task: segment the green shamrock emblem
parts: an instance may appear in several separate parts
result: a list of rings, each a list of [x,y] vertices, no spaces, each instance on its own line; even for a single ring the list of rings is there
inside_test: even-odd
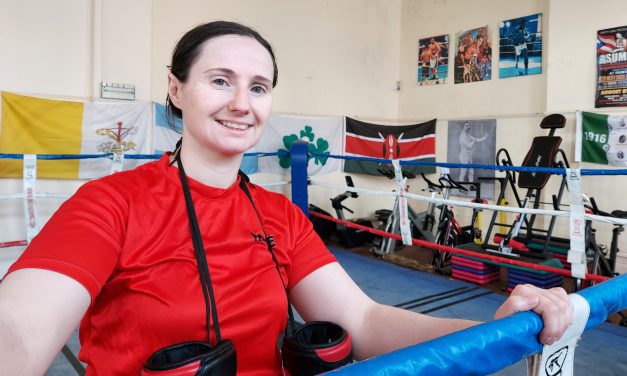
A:
[[[330,152],[328,151],[329,147],[328,141],[322,138],[315,139],[312,127],[307,125],[299,133],[300,137],[295,134],[285,135],[282,140],[285,149],[279,149],[279,152],[289,153],[290,148],[293,142],[300,139],[308,141],[308,152],[311,153],[324,154],[327,156],[318,156],[320,155],[313,156],[314,163],[317,165],[326,165]],[[288,169],[291,165],[291,157],[284,155],[279,155],[279,165],[283,168]],[[307,160],[312,159],[310,155]]]

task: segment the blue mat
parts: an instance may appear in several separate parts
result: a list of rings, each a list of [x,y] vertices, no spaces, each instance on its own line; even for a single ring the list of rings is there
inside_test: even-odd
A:
[[[330,248],[338,261],[365,293],[377,302],[405,308],[418,304],[412,311],[423,312],[431,310],[430,315],[441,317],[462,318],[481,321],[491,320],[494,313],[506,297],[474,284],[452,279],[438,275],[411,270],[380,260],[337,249]],[[577,347],[575,355],[575,375],[623,376],[627,374],[627,328],[605,323],[585,332]],[[526,363],[522,361],[495,374],[499,375],[526,375]],[[441,294],[445,299],[438,299],[437,294]]]

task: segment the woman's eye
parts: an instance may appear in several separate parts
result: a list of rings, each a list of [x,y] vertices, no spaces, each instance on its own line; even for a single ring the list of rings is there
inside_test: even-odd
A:
[[[226,80],[221,78],[217,78],[212,81],[215,85],[222,86],[228,85],[227,84]]]
[[[255,86],[251,88],[251,91],[256,94],[263,94],[267,92],[266,88],[262,86]]]

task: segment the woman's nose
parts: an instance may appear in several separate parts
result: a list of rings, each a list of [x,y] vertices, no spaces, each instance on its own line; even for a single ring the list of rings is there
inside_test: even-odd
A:
[[[248,90],[244,88],[237,88],[234,92],[228,107],[230,111],[245,114],[250,112],[250,103],[249,99]]]

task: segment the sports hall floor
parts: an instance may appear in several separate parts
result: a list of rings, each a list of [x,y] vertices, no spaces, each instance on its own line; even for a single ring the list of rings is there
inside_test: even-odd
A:
[[[338,260],[360,287],[373,299],[384,304],[401,306],[417,312],[427,312],[434,316],[464,318],[483,321],[490,320],[497,308],[506,298],[500,285],[496,284],[483,287],[431,273],[397,265],[397,263],[412,265],[419,268],[427,253],[412,246],[398,252],[394,263],[372,257],[366,248],[359,248],[348,250],[332,245],[328,245]],[[627,328],[609,323],[604,323],[584,333],[575,353],[575,375],[622,376],[627,375]],[[63,376],[76,374],[70,364],[60,353],[46,376]],[[522,361],[495,374],[497,375],[526,375],[526,364]],[[75,354],[79,347],[75,334],[68,345]],[[442,293],[449,298],[431,297]],[[402,304],[411,301],[415,303]]]

